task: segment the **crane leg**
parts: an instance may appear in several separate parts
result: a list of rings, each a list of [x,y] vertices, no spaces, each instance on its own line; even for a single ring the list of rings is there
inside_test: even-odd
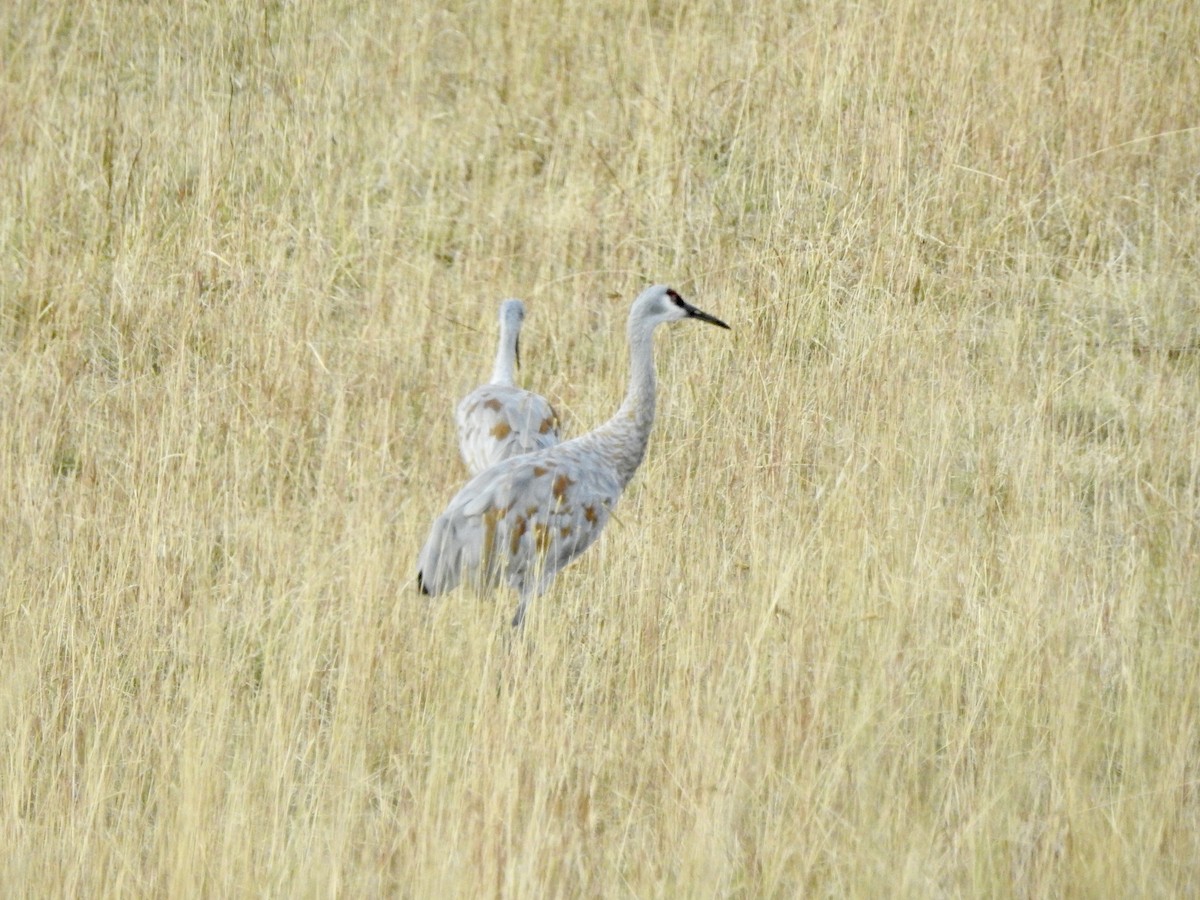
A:
[[[523,628],[525,614],[531,595],[527,593],[521,595],[516,612],[512,621],[512,627],[517,628]]]

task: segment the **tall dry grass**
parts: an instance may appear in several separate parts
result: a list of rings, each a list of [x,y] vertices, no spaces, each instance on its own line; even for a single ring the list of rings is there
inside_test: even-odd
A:
[[[0,881],[29,895],[93,896],[1169,896],[1200,890],[1200,460],[1198,270],[1200,20],[1192,4],[875,2],[856,4],[148,4],[14,1],[0,10],[0,529]],[[649,281],[667,281],[735,327],[731,335],[683,325],[659,337],[660,415],[647,459],[603,540],[535,605],[524,637],[508,634],[514,598],[417,597],[412,564],[429,523],[462,480],[449,411],[489,367],[497,300],[515,294],[530,302],[522,379],[557,402],[576,434],[605,419],[623,390],[626,304]]]

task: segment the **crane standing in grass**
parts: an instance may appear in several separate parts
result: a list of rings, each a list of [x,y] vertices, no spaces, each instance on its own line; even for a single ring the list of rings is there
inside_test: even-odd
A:
[[[436,595],[452,590],[464,579],[480,588],[506,583],[518,591],[520,600],[512,625],[521,625],[531,597],[542,595],[559,571],[597,539],[624,489],[643,459],[654,417],[656,383],[652,341],[653,330],[661,323],[691,318],[728,328],[724,322],[689,305],[674,289],[660,284],[646,289],[632,304],[627,326],[630,351],[630,372],[626,398],[613,418],[590,433],[546,449],[505,460],[473,477],[458,493],[436,521],[419,557],[418,585],[423,594]]]
[[[520,299],[508,299],[500,305],[500,335],[491,381],[475,389],[460,402],[456,410],[460,452],[469,471],[474,475],[507,458],[557,445],[560,440],[558,418],[548,401],[540,395],[514,386],[514,370],[520,359],[519,340],[526,309]]]

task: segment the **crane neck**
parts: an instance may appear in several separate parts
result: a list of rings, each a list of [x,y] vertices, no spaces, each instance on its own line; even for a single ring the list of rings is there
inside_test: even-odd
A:
[[[604,442],[622,487],[629,482],[644,456],[655,414],[656,382],[652,336],[653,324],[631,322],[628,330],[629,348],[629,377],[626,395],[618,411],[598,432],[599,439]]]
[[[631,322],[628,330],[629,356],[629,375],[626,395],[617,416],[634,421],[648,433],[654,417],[656,397],[656,374],[653,347],[653,325]]]
[[[500,338],[497,352],[494,362],[491,384],[512,386],[515,382],[515,361],[517,336],[507,324],[502,322],[500,330]]]

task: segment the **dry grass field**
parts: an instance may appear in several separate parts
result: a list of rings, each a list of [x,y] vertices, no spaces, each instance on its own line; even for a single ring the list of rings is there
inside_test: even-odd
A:
[[[802,3],[200,3],[12,1],[0,13],[0,879],[10,896],[547,897],[1170,897],[1200,893],[1200,12],[1186,0]],[[489,373],[501,298],[527,299],[521,382],[550,397],[575,435],[609,417],[625,388],[624,316],[638,290],[664,280],[734,330],[682,324],[658,332],[659,414],[647,457],[603,539],[534,604],[523,636],[508,629],[516,597],[458,592],[433,602],[415,593],[415,558],[433,519],[464,480],[451,417],[454,402]]]

